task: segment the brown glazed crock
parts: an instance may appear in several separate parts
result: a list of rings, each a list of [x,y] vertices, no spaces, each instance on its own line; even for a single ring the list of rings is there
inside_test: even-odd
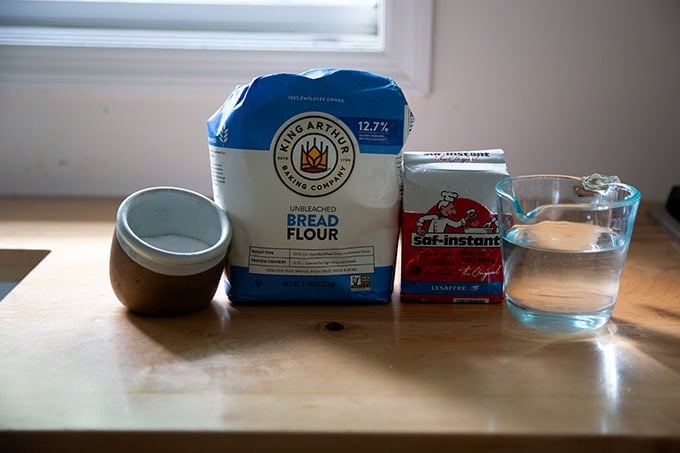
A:
[[[124,200],[119,207],[111,245],[109,266],[110,282],[115,294],[122,304],[134,313],[153,316],[166,316],[183,314],[199,310],[210,304],[223,275],[228,247],[231,237],[231,227],[224,211],[207,197],[185,189],[170,187],[156,187],[135,192]],[[181,242],[158,242],[158,238],[168,238],[194,241],[189,248]]]
[[[113,290],[120,302],[133,312],[138,314],[156,316],[167,316],[183,314],[201,310],[210,304],[219,284],[225,265],[226,258],[208,270],[197,274],[184,276],[166,275],[152,271],[140,265],[131,259],[122,249],[114,233],[111,246],[110,263],[110,279]]]

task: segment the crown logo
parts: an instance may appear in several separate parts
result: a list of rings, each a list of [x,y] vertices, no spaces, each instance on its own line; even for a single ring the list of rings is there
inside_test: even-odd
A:
[[[320,173],[326,171],[328,167],[328,145],[324,149],[323,145],[317,146],[316,139],[315,137],[311,146],[310,147],[309,142],[306,143],[307,147],[306,150],[304,144],[301,148],[302,152],[300,156],[300,170],[307,173]]]

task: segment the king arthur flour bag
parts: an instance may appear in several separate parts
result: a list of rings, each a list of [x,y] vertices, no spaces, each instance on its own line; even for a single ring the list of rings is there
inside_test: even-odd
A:
[[[234,302],[263,301],[349,301],[385,302],[391,299],[399,230],[401,149],[408,134],[412,119],[404,94],[391,79],[362,71],[318,69],[299,74],[277,74],[256,78],[250,84],[237,87],[207,123],[214,199],[227,212],[233,228],[233,237],[228,254],[226,273],[230,284],[229,297]]]

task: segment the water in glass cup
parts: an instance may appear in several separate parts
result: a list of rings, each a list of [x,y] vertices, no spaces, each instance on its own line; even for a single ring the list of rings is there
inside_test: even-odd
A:
[[[626,238],[605,227],[586,223],[545,220],[534,224],[515,225],[504,234],[502,245],[504,259],[505,289],[508,306],[515,316],[541,330],[553,332],[575,332],[595,329],[608,321],[615,304],[627,248]]]

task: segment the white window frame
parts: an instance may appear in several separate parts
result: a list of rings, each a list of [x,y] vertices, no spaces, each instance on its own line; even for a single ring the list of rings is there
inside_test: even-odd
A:
[[[384,46],[374,51],[358,50],[333,51],[315,48],[295,50],[229,50],[166,48],[75,47],[32,45],[0,45],[0,87],[33,86],[76,86],[80,88],[108,86],[174,88],[200,90],[217,88],[222,90],[236,84],[248,82],[254,76],[274,72],[297,72],[316,67],[341,67],[368,70],[391,77],[411,96],[425,97],[430,93],[434,0],[385,0]]]

